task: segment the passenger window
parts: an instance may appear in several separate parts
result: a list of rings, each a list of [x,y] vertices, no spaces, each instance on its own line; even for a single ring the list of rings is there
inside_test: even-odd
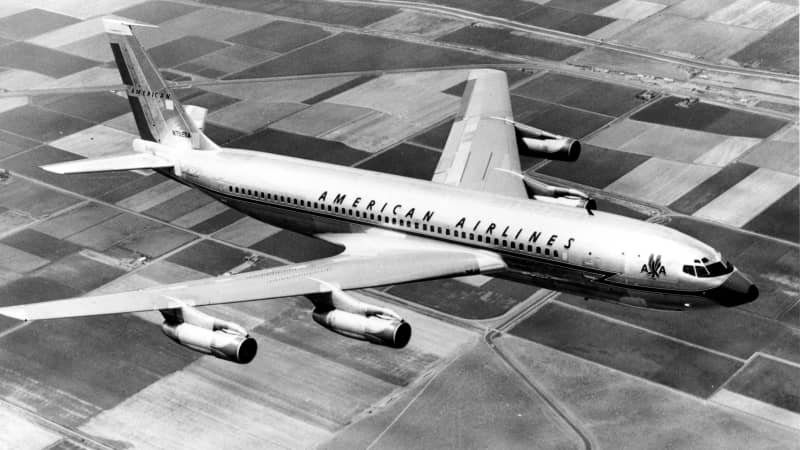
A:
[[[544,250],[546,256],[549,256],[550,254],[550,250],[546,248],[545,251]]]
[[[414,228],[417,229],[419,229],[419,223],[414,222],[416,223],[414,223]]]
[[[507,245],[507,241],[505,240],[502,241],[502,246],[506,247]]]
[[[539,254],[541,253],[541,247],[538,247],[537,245],[536,249],[536,253]]]
[[[528,245],[527,247],[527,251],[530,252],[534,251],[533,250],[531,245]]]
[[[397,224],[397,220],[396,218],[392,218],[392,223],[393,225]]]
[[[445,233],[448,237],[450,235],[450,231],[449,228],[447,228],[445,229]]]
[[[441,227],[437,227],[437,233],[440,234],[442,233],[442,229]]]
[[[515,249],[515,244],[512,240],[512,242],[510,242],[510,248]]]
[[[423,227],[423,231],[427,231],[427,224],[423,224],[422,229]]]
[[[478,242],[482,242],[483,240],[483,239],[482,235],[478,235],[477,238]]]
[[[375,218],[374,214],[372,212],[370,215],[370,220],[374,220]]]
[[[469,234],[469,239],[472,240],[474,240],[474,234],[472,233]]]
[[[559,255],[557,250],[554,250],[553,252],[553,256],[556,257],[560,256]]]
[[[499,245],[499,240],[498,238],[494,238],[494,245]]]

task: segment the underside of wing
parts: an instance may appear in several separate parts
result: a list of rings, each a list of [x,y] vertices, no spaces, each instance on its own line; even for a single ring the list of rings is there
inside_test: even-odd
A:
[[[0,314],[22,320],[31,320],[122,313],[239,302],[332,292],[336,290],[358,289],[428,279],[484,273],[502,269],[506,266],[499,257],[493,253],[447,244],[441,244],[423,239],[365,234],[361,235],[331,235],[326,239],[350,247],[343,254],[323,259],[235,275],[168,285],[147,289],[105,295],[81,297],[0,308]]]
[[[435,182],[523,198],[527,198],[526,190],[519,176],[520,164],[506,74],[500,70],[481,69],[471,71],[468,76],[460,110],[455,120],[433,178]]]

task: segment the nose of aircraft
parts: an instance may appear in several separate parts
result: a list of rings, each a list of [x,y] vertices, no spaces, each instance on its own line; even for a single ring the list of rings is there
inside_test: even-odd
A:
[[[758,288],[746,277],[736,269],[729,277],[729,278],[718,287],[707,292],[707,296],[722,306],[733,307],[754,301],[758,297],[759,293]]]

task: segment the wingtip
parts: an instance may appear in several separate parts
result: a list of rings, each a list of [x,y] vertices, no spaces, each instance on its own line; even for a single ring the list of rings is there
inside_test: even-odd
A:
[[[154,28],[158,28],[158,26],[156,25],[140,22],[134,20],[111,16],[107,16],[102,18],[103,25],[105,32],[113,34],[128,35],[132,35],[131,26]]]
[[[24,309],[12,307],[8,307],[6,308],[0,308],[0,315],[25,322],[29,322],[31,320],[27,314]]]

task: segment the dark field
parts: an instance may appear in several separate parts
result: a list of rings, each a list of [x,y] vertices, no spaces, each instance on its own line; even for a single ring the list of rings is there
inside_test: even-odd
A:
[[[57,139],[90,127],[93,123],[67,115],[30,105],[20,107],[0,113],[0,128],[19,135],[44,142]]]
[[[615,0],[552,0],[546,4],[554,8],[560,8],[583,13],[591,14],[616,2]]]
[[[738,163],[733,163],[724,167],[718,172],[710,177],[670,205],[673,210],[686,214],[692,214],[754,172],[757,168],[748,164]]]
[[[582,297],[560,294],[559,301],[660,333],[741,359],[749,359],[755,352],[762,351],[773,342],[791,335],[790,329],[775,321],[760,317],[735,308],[721,308],[697,310],[683,313],[674,313],[621,306],[602,301],[595,300],[585,301]]]
[[[0,394],[5,398],[15,399],[42,416],[66,426],[77,426],[102,410],[111,408],[152,383],[184,367],[202,355],[187,351],[164,338],[156,325],[129,315],[109,316],[34,322],[0,339],[0,357],[4,362],[2,371],[4,382],[0,386]],[[20,390],[33,392],[20,395]],[[107,345],[112,338],[114,345]]]
[[[60,175],[45,171],[38,166],[42,165],[79,159],[81,158],[77,155],[47,146],[42,146],[31,151],[13,157],[5,161],[3,168],[32,177],[36,179],[83,195],[98,196],[111,191],[127,183],[142,177],[141,175],[131,172],[84,174]]]
[[[612,150],[585,144],[583,144],[581,155],[577,161],[573,162],[551,161],[536,171],[544,174],[586,185],[602,189],[649,159],[648,156]]]
[[[39,9],[33,9],[11,15],[0,19],[0,35],[17,40],[23,40],[78,22],[75,18],[52,12]]]
[[[410,139],[411,141],[434,148],[443,149],[445,145],[454,121],[455,120],[451,119],[430,129]]]
[[[273,129],[265,129],[248,136],[232,141],[230,147],[253,150],[343,165],[350,165],[368,156],[368,153],[352,148],[343,143],[316,138]]]
[[[30,229],[25,229],[2,239],[2,243],[16,248],[21,250],[52,261],[80,251],[83,248],[68,241],[57,239],[46,234]]]
[[[323,258],[335,255],[341,252],[342,248],[338,246],[324,241],[286,230],[283,230],[251,246],[254,249],[266,253],[294,262],[300,262]]]
[[[364,75],[344,83],[336,87],[305,100],[302,103],[309,105],[313,105],[346,91],[354,88],[378,77],[374,75]]]
[[[101,122],[118,116],[126,113],[130,111],[130,107],[126,98],[107,92],[95,92],[71,95],[59,98],[58,100],[46,103],[45,108],[51,110],[67,115],[76,116],[83,119],[94,122]]]
[[[576,12],[558,8],[553,8],[549,6],[540,6],[513,18],[514,20],[532,25],[546,28],[568,33],[585,36],[607,25],[615,20],[611,18]]]
[[[737,370],[740,364],[733,360],[643,331],[625,326],[565,307],[557,303],[549,303],[512,329],[513,334],[616,369],[705,398],[712,394],[721,384]]]
[[[800,414],[800,369],[770,358],[759,356],[750,363],[731,381],[726,385],[727,389]]]
[[[777,237],[795,243],[800,243],[800,187],[796,186],[755,218],[745,225],[743,228],[749,230]]]
[[[502,62],[495,59],[464,52],[411,43],[373,36],[361,35],[344,32],[296,51],[226,77],[226,79],[242,79],[275,76],[379,70],[386,70],[408,68],[429,68],[457,65],[488,64]]]
[[[191,190],[180,194],[143,212],[152,217],[169,222],[193,211],[196,209],[213,201],[212,198],[197,190]]]
[[[730,57],[732,59],[744,65],[757,68],[780,71],[794,74],[798,74],[798,43],[800,39],[798,35],[798,15],[794,17],[771,31],[764,37],[750,44]]]
[[[217,215],[198,224],[191,227],[191,230],[203,234],[211,234],[231,224],[245,216],[241,213],[231,209],[229,209]]]
[[[477,287],[458,281],[449,279],[410,283],[391,287],[387,292],[433,309],[467,319],[481,320],[496,317],[504,313],[517,304],[531,296],[539,288],[509,281],[494,279],[481,287]]]
[[[513,33],[509,30],[503,29],[474,26],[469,26],[441,37],[436,40],[471,46],[475,46],[498,52],[521,55],[557,61],[563,60],[583,50],[582,48],[534,38],[521,36]]]
[[[63,77],[87,69],[96,65],[94,61],[44,47],[23,42],[14,42],[0,47],[0,66],[26,70],[36,72],[56,78]]]
[[[162,67],[174,67],[191,60],[216,51],[228,46],[229,45],[197,36],[185,36],[155,47],[149,50],[152,59],[157,66]]]
[[[511,101],[516,121],[542,129],[552,133],[574,138],[581,138],[598,129],[614,119],[608,116],[597,114],[552,103],[547,103],[518,96],[512,94]]]
[[[688,218],[671,217],[664,224],[701,240],[718,250],[737,267],[746,273],[759,288],[760,294],[758,300],[738,307],[768,318],[776,318],[797,301],[796,293],[800,284],[800,278],[797,274],[797,261],[800,261],[800,250],[795,246]]]
[[[662,99],[633,115],[632,119],[648,122],[721,134],[759,138],[766,138],[786,125],[785,120],[730,109],[715,105],[699,102],[687,107],[676,106],[682,99],[671,96]]]
[[[9,156],[34,147],[40,144],[35,141],[0,130],[0,158],[5,158]]]
[[[359,27],[363,27],[391,16],[397,13],[397,9],[331,3],[325,2],[308,2],[298,1],[288,2],[282,1],[282,6],[270,10],[270,14],[282,16],[298,18],[326,23]]]
[[[197,7],[174,2],[160,1],[150,1],[117,11],[114,14],[139,21],[157,25],[161,23],[181,16],[197,10]]]
[[[238,265],[244,262],[246,255],[243,251],[214,241],[202,240],[193,245],[167,258],[167,261],[181,265],[210,275],[217,276]]]
[[[402,143],[394,148],[387,150],[357,166],[357,167],[370,170],[426,180],[430,180],[433,174],[440,157],[441,153],[425,148],[406,143]]]
[[[330,36],[330,33],[318,27],[314,26],[282,21],[278,20],[267,24],[261,27],[251,30],[228,39],[228,41],[275,52],[284,53],[299,47],[324,38]]]
[[[634,96],[641,90],[616,84],[602,82],[555,73],[547,73],[528,82],[514,89],[514,94],[534,99],[557,103],[606,115],[619,116],[644,102]]]

